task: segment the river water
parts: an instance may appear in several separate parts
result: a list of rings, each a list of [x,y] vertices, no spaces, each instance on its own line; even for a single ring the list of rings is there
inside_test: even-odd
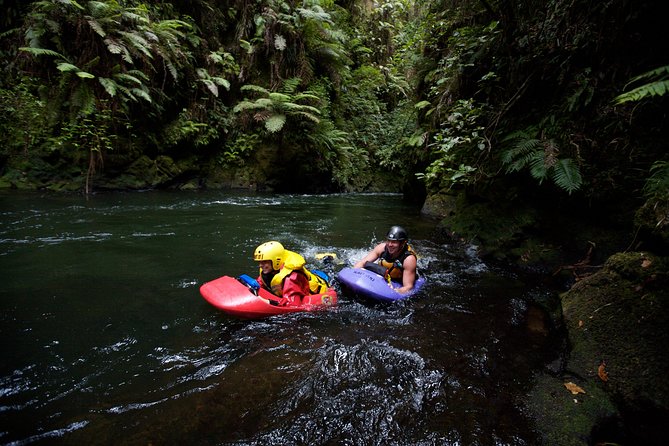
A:
[[[149,192],[100,194],[90,197],[15,193],[0,195],[0,328],[2,359],[0,366],[0,444],[399,445],[529,445],[537,443],[536,429],[522,402],[532,383],[532,377],[554,357],[551,336],[531,319],[538,300],[549,299],[553,293],[513,273],[481,262],[472,246],[439,238],[434,221],[421,217],[419,207],[402,201],[401,196],[380,194],[326,195],[268,195],[233,192]],[[260,243],[273,239],[304,255],[309,264],[332,274],[362,257],[394,223],[406,226],[419,256],[419,270],[429,279],[426,287],[410,299],[389,305],[374,305],[340,293],[338,307],[327,312],[299,313],[254,321],[235,320],[212,307],[199,295],[199,285],[222,275],[257,274],[251,252]],[[323,265],[316,258],[320,252],[335,252],[338,261]]]

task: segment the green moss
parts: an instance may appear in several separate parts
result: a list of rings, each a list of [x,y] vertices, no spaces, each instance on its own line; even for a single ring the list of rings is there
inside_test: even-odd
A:
[[[662,377],[669,368],[669,359],[666,354],[666,346],[669,342],[669,286],[669,263],[667,259],[644,253],[634,252],[617,254],[610,258],[601,271],[579,282],[562,298],[565,321],[570,331],[570,339],[573,345],[570,367],[578,374],[586,376],[595,376],[599,364],[604,361],[610,377],[606,390],[614,397],[621,399],[630,407],[640,407],[648,404],[669,410],[669,382]]]
[[[537,432],[541,434],[546,445],[574,446],[583,446],[588,445],[593,427],[604,420],[617,415],[617,410],[599,386],[593,381],[582,382],[569,377],[563,379],[541,374],[537,379],[535,386],[527,397],[526,405],[533,415]],[[574,382],[586,391],[575,396],[564,386],[568,382]]]

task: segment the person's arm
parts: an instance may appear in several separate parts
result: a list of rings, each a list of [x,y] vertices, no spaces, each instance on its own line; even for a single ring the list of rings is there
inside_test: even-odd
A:
[[[395,289],[401,293],[405,293],[413,289],[415,282],[416,276],[417,261],[415,255],[410,255],[404,260],[403,267],[402,287]]]
[[[361,260],[357,262],[354,266],[354,268],[363,268],[366,262],[373,262],[377,260],[383,253],[385,248],[385,242],[378,245],[371,251]]]

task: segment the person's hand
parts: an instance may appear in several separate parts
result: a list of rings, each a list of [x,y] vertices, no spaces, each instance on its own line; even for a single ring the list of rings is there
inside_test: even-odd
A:
[[[401,286],[395,287],[393,286],[393,282],[389,282],[388,284],[390,288],[397,292],[401,294],[404,294],[408,292],[413,288],[411,287]]]

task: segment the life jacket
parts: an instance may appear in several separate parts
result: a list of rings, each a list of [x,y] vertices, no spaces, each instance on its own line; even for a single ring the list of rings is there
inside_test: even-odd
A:
[[[386,275],[392,279],[399,280],[403,277],[403,263],[406,258],[410,256],[416,256],[416,254],[412,247],[407,242],[397,258],[393,259],[388,251],[387,246],[384,249],[384,251],[377,261],[377,263],[386,268]]]
[[[282,267],[277,274],[273,276],[269,285],[270,292],[282,298],[283,285],[284,281],[292,272],[296,272],[307,277],[309,284],[309,290],[310,294],[321,294],[327,291],[328,285],[326,281],[317,275],[312,273],[304,267],[306,263],[305,259],[300,255],[292,251],[286,250]]]

